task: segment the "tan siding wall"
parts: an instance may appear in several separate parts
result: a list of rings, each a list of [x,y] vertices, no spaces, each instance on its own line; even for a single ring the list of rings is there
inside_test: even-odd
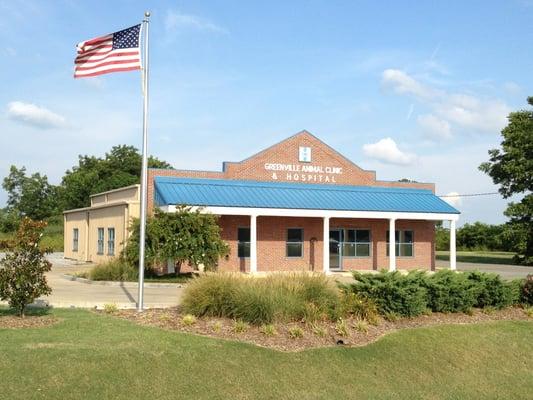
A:
[[[64,236],[64,256],[67,258],[83,261],[85,261],[87,257],[85,245],[87,236],[86,235],[86,219],[87,211],[79,211],[81,212],[70,213],[65,215]],[[78,249],[77,253],[73,251],[73,231],[76,227],[79,232]]]
[[[105,195],[98,195],[100,196],[95,196],[91,197],[91,206],[100,205],[105,203],[106,202],[106,198]]]
[[[109,203],[119,201],[132,201],[139,200],[138,197],[138,188],[136,187],[132,187],[123,190],[111,192],[107,194],[107,202]]]
[[[123,245],[125,228],[125,217],[124,219],[126,205],[117,205],[100,209],[92,210],[90,212],[89,235],[89,251],[90,261],[99,263],[107,261],[115,256],[119,255]],[[108,254],[108,228],[115,228],[115,255],[113,256]],[[104,254],[97,254],[98,246],[98,228],[104,228]]]

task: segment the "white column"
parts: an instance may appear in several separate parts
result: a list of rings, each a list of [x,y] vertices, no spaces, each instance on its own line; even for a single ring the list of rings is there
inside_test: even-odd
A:
[[[450,269],[452,270],[456,270],[456,221],[454,220],[450,220]]]
[[[393,218],[389,219],[389,271],[395,271],[396,269],[396,264],[395,243],[395,220],[396,219]]]
[[[251,215],[250,234],[250,273],[257,273],[257,215]]]
[[[323,220],[323,271],[326,275],[330,273],[330,262],[329,241],[329,233],[330,229],[329,227],[330,217],[324,217]]]

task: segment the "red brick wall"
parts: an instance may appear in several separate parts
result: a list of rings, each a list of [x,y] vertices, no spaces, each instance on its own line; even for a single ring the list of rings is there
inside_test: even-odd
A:
[[[323,261],[323,220],[318,218],[280,217],[257,217],[257,224],[258,244],[257,251],[258,271],[322,271]],[[386,235],[389,225],[388,220],[342,219],[330,219],[330,228],[350,228],[369,229],[371,233],[372,248],[370,257],[358,258],[343,258],[343,270],[349,270],[388,269],[389,259],[386,255],[387,248]],[[414,257],[397,257],[397,269],[434,269],[434,223],[430,221],[419,221],[401,220],[396,223],[397,230],[414,230]],[[219,222],[222,229],[222,238],[230,245],[230,254],[227,260],[220,260],[219,269],[223,271],[238,271],[245,272],[249,271],[249,260],[237,258],[237,227],[250,227],[250,217],[244,216],[222,216]],[[299,258],[286,258],[286,237],[288,228],[303,228],[304,232],[303,257]]]

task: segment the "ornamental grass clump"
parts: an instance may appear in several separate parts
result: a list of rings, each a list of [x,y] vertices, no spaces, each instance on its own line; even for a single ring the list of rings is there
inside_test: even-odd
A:
[[[273,274],[266,277],[250,277],[238,274],[218,273],[213,273],[201,276],[191,281],[185,290],[182,304],[184,311],[199,316],[209,316],[224,317],[241,320],[255,325],[270,324],[277,322],[284,322],[333,318],[340,311],[340,295],[338,290],[332,282],[323,275],[293,274]]]

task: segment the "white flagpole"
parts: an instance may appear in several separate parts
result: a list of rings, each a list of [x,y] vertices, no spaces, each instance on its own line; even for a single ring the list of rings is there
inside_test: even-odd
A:
[[[139,269],[138,296],[137,311],[142,313],[144,300],[144,273],[145,251],[146,214],[147,212],[147,175],[148,153],[147,146],[148,142],[147,138],[148,130],[148,85],[149,81],[148,77],[149,67],[149,22],[150,12],[146,11],[143,22],[144,34],[144,46],[143,85],[144,104],[143,111],[143,135],[142,158],[141,187],[140,222],[139,257]]]

